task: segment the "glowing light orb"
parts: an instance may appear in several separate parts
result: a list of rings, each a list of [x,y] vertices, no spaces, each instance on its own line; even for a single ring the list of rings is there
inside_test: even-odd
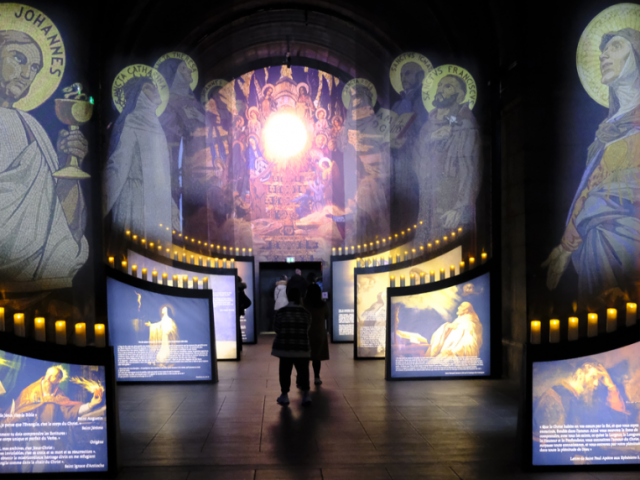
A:
[[[287,113],[280,113],[272,116],[268,121],[263,132],[263,137],[265,141],[265,147],[270,156],[282,159],[287,159],[297,154],[305,147],[307,140],[307,131],[304,124],[296,115]]]

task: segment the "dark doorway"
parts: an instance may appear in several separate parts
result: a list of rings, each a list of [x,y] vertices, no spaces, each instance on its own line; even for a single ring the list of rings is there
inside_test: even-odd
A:
[[[274,296],[277,281],[285,274],[290,279],[298,268],[303,278],[308,281],[312,278],[319,279],[318,281],[322,282],[322,262],[297,262],[293,263],[277,262],[261,262],[259,265],[259,288],[258,295],[260,299],[258,303],[259,307],[257,322],[258,332],[273,331],[272,323],[275,303]]]

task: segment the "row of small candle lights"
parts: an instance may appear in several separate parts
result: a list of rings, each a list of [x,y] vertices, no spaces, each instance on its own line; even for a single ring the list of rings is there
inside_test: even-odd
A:
[[[161,278],[161,283],[164,285],[168,285],[176,287],[189,288],[189,278],[187,275],[179,276],[174,274],[172,277],[171,284],[169,282],[169,278],[167,273],[162,273]],[[142,268],[140,277],[138,277],[138,269],[137,265],[131,265],[131,269],[130,272],[126,259],[121,262],[122,271],[142,280],[148,281],[148,271],[146,268]],[[200,287],[199,278],[194,276],[192,279],[192,288],[197,289]],[[153,269],[151,278],[153,283],[159,283],[158,271],[154,270]],[[209,289],[208,276],[204,276],[202,279],[202,289]],[[233,259],[229,263],[231,268],[235,268],[235,263]],[[109,257],[109,263],[113,268],[113,257]],[[219,268],[227,268],[227,262],[225,259],[224,266]],[[179,284],[181,280],[182,285]]]
[[[364,268],[395,264],[415,258],[417,258],[416,249],[412,249],[411,253],[405,251],[403,256],[397,253],[394,259],[390,254],[386,260],[381,257],[357,258],[356,263],[357,268]],[[469,257],[469,269],[474,267],[476,263],[475,257]],[[483,252],[481,255],[481,263],[484,264],[488,258],[487,253]],[[466,265],[464,261],[460,261],[460,273],[464,272]],[[455,272],[456,267],[451,264],[450,271]],[[442,275],[445,269],[441,268],[441,279],[445,279]],[[435,271],[430,272],[435,276]]]
[[[224,259],[216,259],[206,262],[206,266],[210,268],[219,268],[224,269],[228,268],[233,269],[235,268],[235,259],[228,260]],[[122,270],[126,273],[130,273],[133,277],[138,277],[138,266],[133,264],[129,272],[129,266],[127,260],[123,260],[120,265]],[[144,280],[148,280],[148,268],[141,268],[141,278]],[[151,274],[153,283],[158,283],[158,272],[154,269]],[[167,285],[168,283],[168,275],[164,272],[162,275],[162,284]],[[115,268],[115,257],[109,257],[108,259],[109,265],[113,268]],[[177,285],[177,275],[173,275],[173,285]],[[206,286],[207,279],[205,276],[204,282]],[[198,277],[193,277],[196,282]],[[202,261],[199,265],[204,266]],[[193,261],[190,263],[194,264]]]
[[[144,248],[155,251],[160,254],[164,254],[170,258],[173,250],[173,259],[178,261],[178,250],[172,245],[169,247],[163,246],[160,241],[155,242],[142,238],[128,230],[125,233],[126,237],[134,244],[138,244]],[[191,241],[193,246],[203,247],[211,253],[214,251],[223,255],[236,256],[250,256],[254,254],[252,248],[229,247],[225,246],[211,244],[207,242],[197,241],[192,238]],[[183,258],[186,258],[186,246],[184,247],[179,247]],[[172,232],[176,235],[176,230]],[[180,238],[183,234],[178,234]],[[185,236],[186,241],[189,237]],[[190,244],[187,240],[186,245]]]
[[[410,227],[407,232],[402,231],[400,236],[397,234],[388,237],[388,242],[386,238],[374,242],[364,243],[361,245],[345,247],[343,252],[343,247],[332,248],[332,255],[337,256],[345,255],[377,251],[377,250],[384,249],[398,241],[404,241],[406,237],[406,233],[412,232]],[[438,239],[431,243],[432,242],[426,244],[427,250],[431,249],[435,246],[437,248],[442,244],[446,244],[456,239],[462,232],[462,227],[459,227],[457,233],[453,231],[447,236],[443,236],[442,240]],[[423,254],[426,246],[422,245],[418,248]],[[412,253],[416,254],[416,249],[412,249]],[[405,255],[409,253],[408,251],[404,251]],[[417,224],[413,226],[417,229]]]
[[[432,283],[436,281],[436,271],[432,269],[429,273],[429,282],[427,282],[426,272],[421,272],[419,275],[420,285],[423,285],[427,283]],[[474,257],[469,257],[468,265],[463,261],[460,262],[459,267],[458,274],[462,274],[468,269],[470,270],[476,266],[476,262]],[[441,281],[446,279],[446,270],[444,267],[439,269],[439,275],[438,280]],[[456,265],[450,265],[448,278],[453,278],[456,274]],[[410,275],[410,286],[415,286],[417,281],[416,274],[412,273]],[[395,275],[390,275],[390,287],[396,287],[396,279]],[[400,287],[406,286],[406,279],[405,275],[400,275]],[[481,253],[481,263],[484,264],[487,259],[487,253]]]
[[[614,308],[609,308],[606,312],[606,332],[609,333],[616,331],[618,322],[618,311]],[[549,322],[549,343],[556,343],[560,342],[560,319],[551,319]],[[598,313],[589,313],[587,316],[587,337],[594,337],[598,335]],[[569,317],[568,322],[568,341],[574,341],[579,339],[579,317]],[[626,312],[625,325],[628,327],[635,325],[637,321],[637,303],[626,303]],[[541,322],[537,320],[532,320],[531,325],[530,342],[533,344],[541,344]]]
[[[55,343],[62,345],[67,345],[67,328],[65,320],[57,320],[55,323]],[[44,317],[34,317],[34,323],[35,341],[46,342],[46,321]],[[25,317],[24,313],[15,313],[13,316],[13,333],[18,336],[25,337],[26,333]],[[86,323],[76,323],[74,326],[75,331],[74,344],[79,347],[84,347],[87,345],[86,338]],[[95,324],[95,347],[106,347],[105,328],[105,324]],[[0,306],[0,331],[6,331],[5,326],[5,309]]]

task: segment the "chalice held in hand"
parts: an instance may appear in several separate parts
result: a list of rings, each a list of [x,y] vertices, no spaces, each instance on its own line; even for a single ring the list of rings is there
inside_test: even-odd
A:
[[[91,118],[93,110],[93,104],[86,100],[86,95],[81,92],[81,84],[75,84],[62,90],[65,92],[65,98],[55,100],[55,109],[58,119],[64,124],[69,126],[70,131],[78,130],[79,126],[89,121]],[[78,159],[75,155],[70,155],[66,165],[52,175],[57,178],[76,179],[76,180],[90,178],[90,175],[80,169],[78,163]]]

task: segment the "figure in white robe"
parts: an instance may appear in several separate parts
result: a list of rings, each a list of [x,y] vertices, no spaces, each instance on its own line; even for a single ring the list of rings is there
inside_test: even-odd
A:
[[[457,313],[457,318],[452,322],[443,323],[433,334],[431,338],[430,346],[425,355],[428,357],[449,358],[456,357],[478,357],[483,343],[483,328],[475,311],[469,302],[464,302],[460,304]]]
[[[163,364],[167,362],[171,355],[172,343],[179,340],[178,328],[173,319],[168,316],[168,307],[162,307],[161,313],[162,317],[160,321],[155,323],[146,322],[145,325],[150,328],[149,338],[151,351],[156,353],[156,363]]]
[[[104,188],[103,207],[105,216],[111,212],[112,237],[124,238],[124,232],[128,230],[142,238],[165,245],[171,243],[172,205],[169,152],[165,135],[155,111],[161,100],[156,88],[150,79],[137,78],[130,81],[138,84],[131,87],[126,106],[117,122],[112,135],[112,147],[104,172]],[[129,102],[134,102],[129,109]]]

